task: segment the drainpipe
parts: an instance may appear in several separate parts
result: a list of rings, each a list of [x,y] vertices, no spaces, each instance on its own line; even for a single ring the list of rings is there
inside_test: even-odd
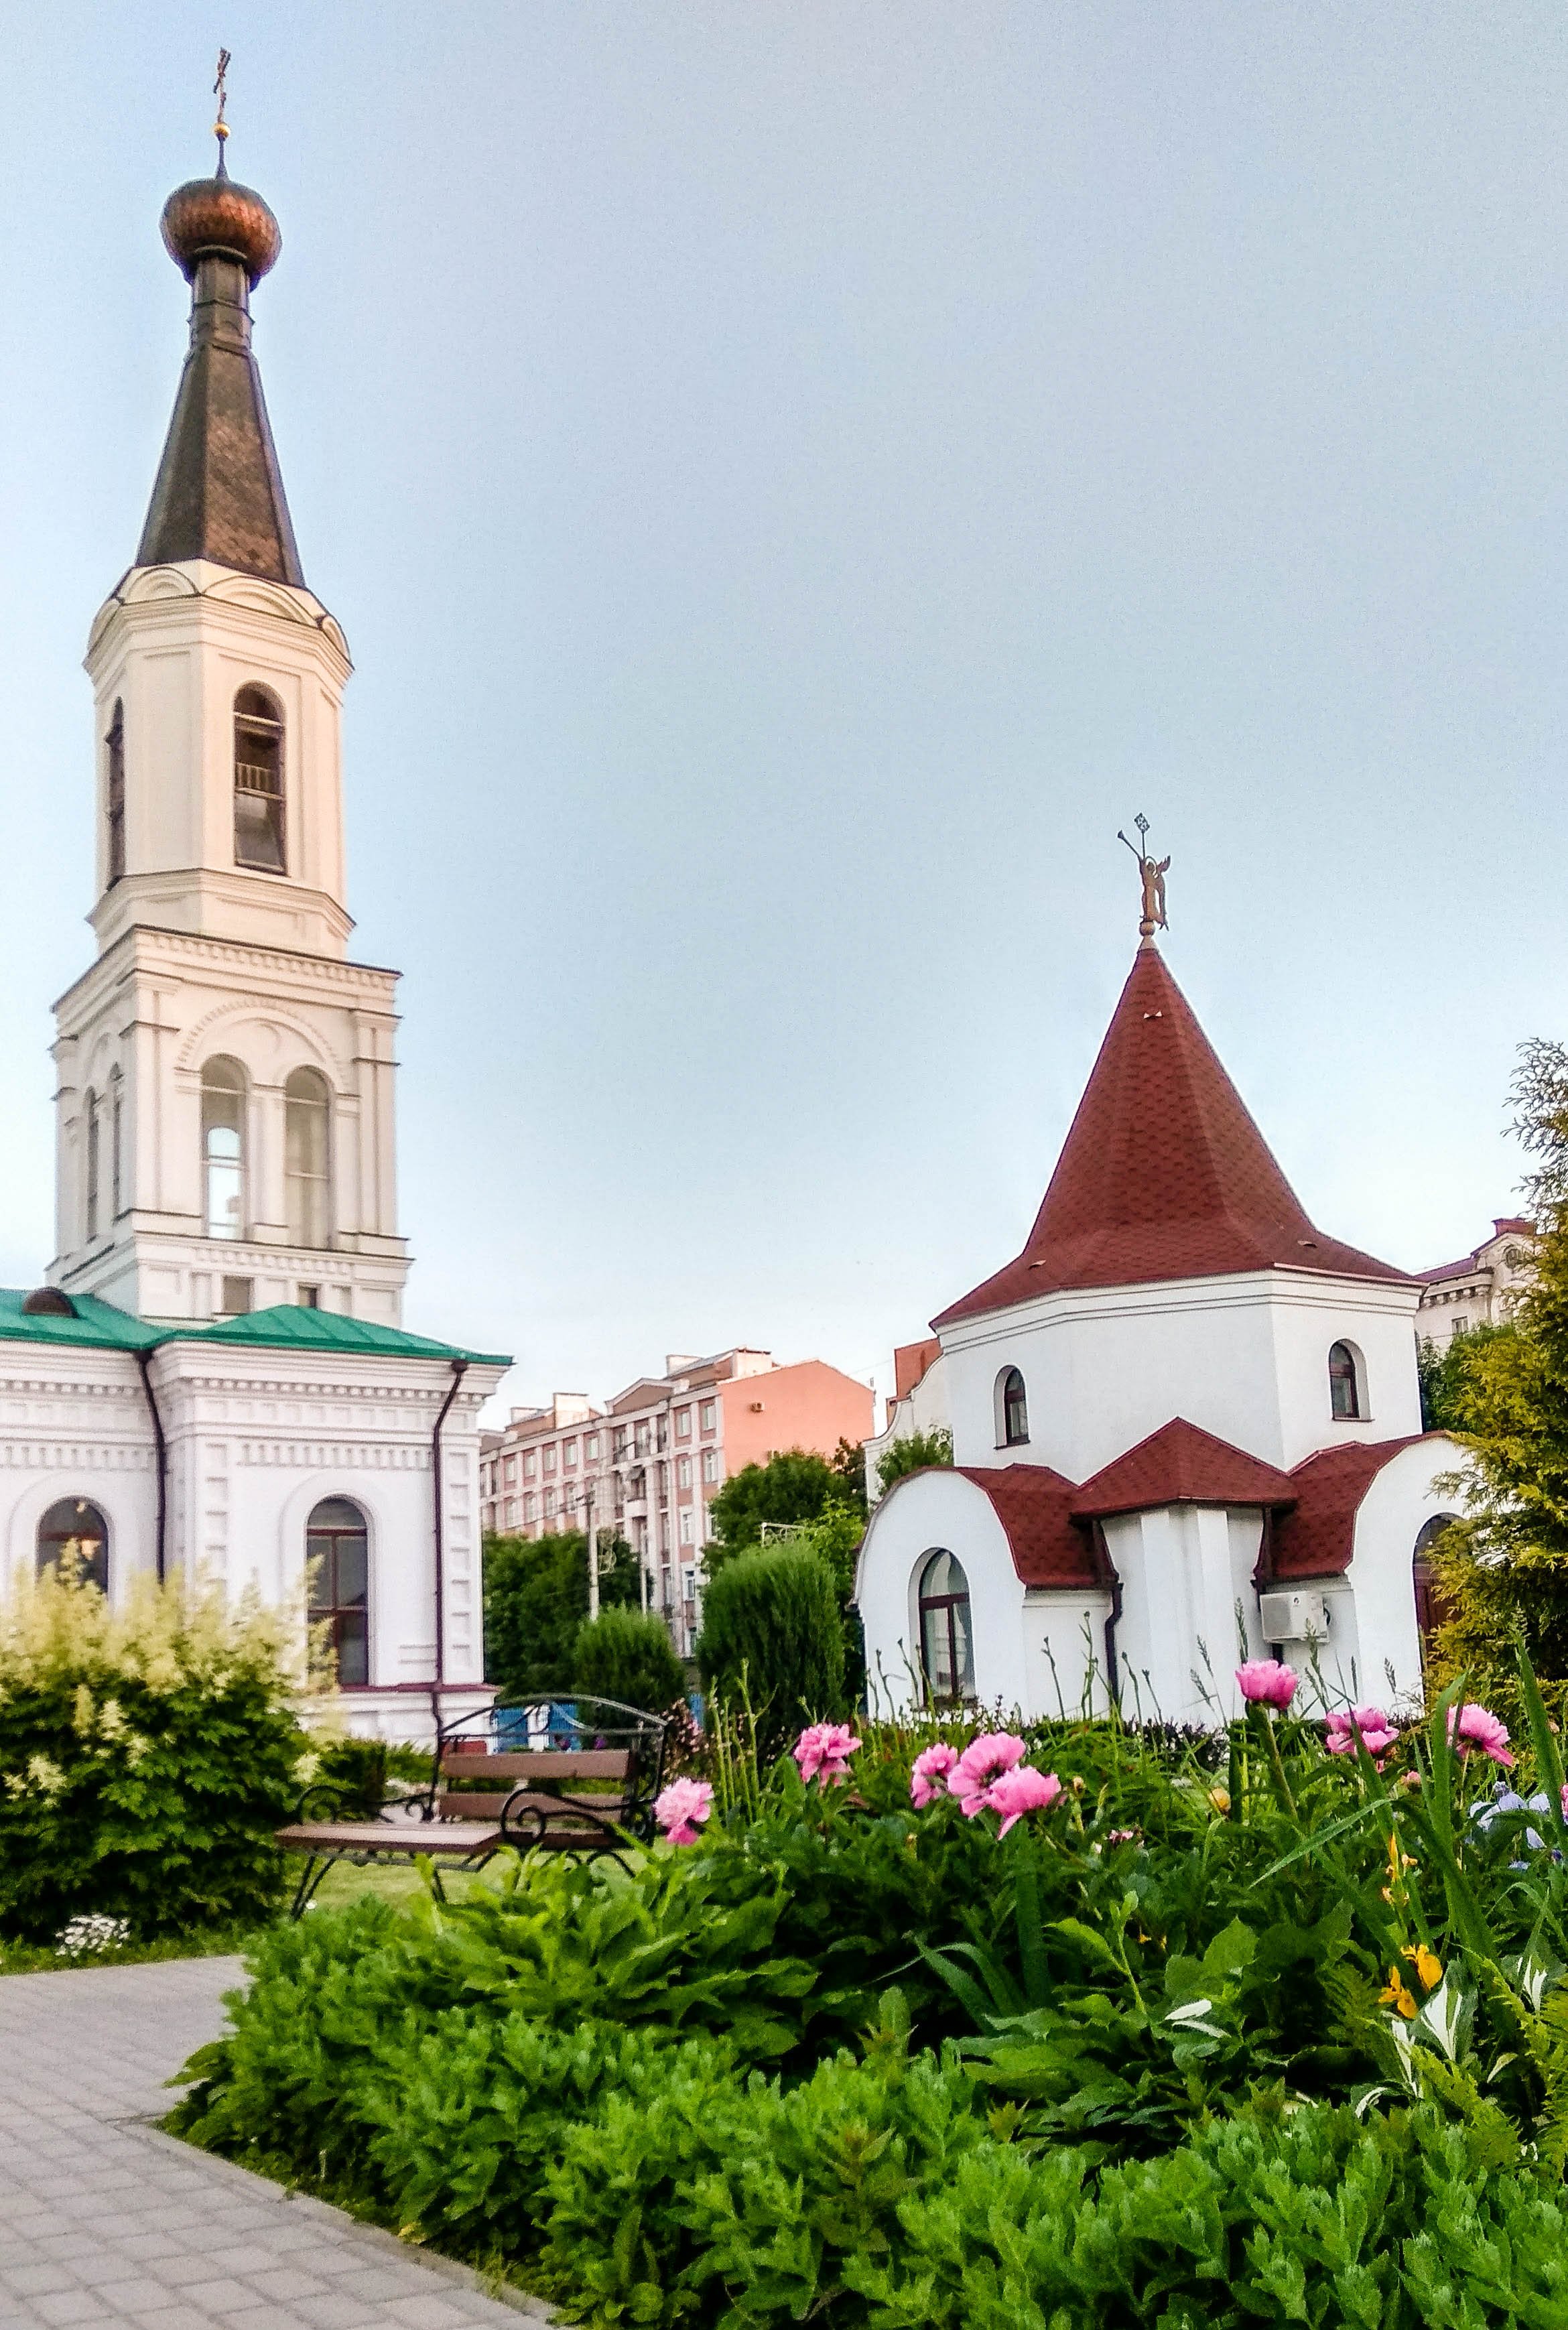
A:
[[[1109,1698],[1112,1708],[1119,1710],[1119,1683],[1116,1634],[1117,1626],[1122,1613],[1123,1594],[1122,1580],[1110,1558],[1102,1523],[1097,1521],[1093,1524],[1095,1550],[1100,1567],[1110,1586],[1110,1608],[1103,1625]]]
[[[433,1527],[435,1574],[434,1595],[435,1629],[435,1692],[438,1725],[439,1721],[439,1691],[444,1680],[444,1502],[441,1472],[441,1431],[469,1364],[466,1359],[454,1359],[451,1364],[452,1380],[435,1423],[432,1435]]]
[[[165,1579],[166,1500],[167,1454],[165,1436],[150,1373],[150,1353],[146,1350],[137,1350],[136,1358],[154,1431],[156,1467],[156,1574],[160,1586]]]

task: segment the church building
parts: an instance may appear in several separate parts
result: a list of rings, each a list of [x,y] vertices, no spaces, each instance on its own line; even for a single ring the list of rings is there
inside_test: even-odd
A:
[[[95,616],[87,647],[96,734],[95,959],[56,1006],[57,1253],[40,1288],[0,1294],[0,1531],[7,1577],[73,1551],[113,1596],[134,1572],[215,1577],[311,1616],[329,1631],[356,1729],[429,1736],[432,1691],[473,1694],[482,1675],[477,1414],[509,1362],[406,1333],[401,1321],[410,1256],[396,1208],[396,972],[351,960],[341,787],[341,713],[351,667],[345,632],[305,582],[251,345],[250,294],[279,258],[281,233],[265,201],[227,175],[222,123],[216,175],[179,187],[163,211],[163,241],[192,287],[190,344],[136,560]]]
[[[1164,918],[1147,858],[1139,948],[1032,1230],[1017,1258],[939,1313],[923,1379],[938,1378],[953,1436],[953,1465],[906,1474],[874,1506],[860,1554],[857,1589],[873,1691],[885,1710],[924,1699],[1003,1706],[1035,1718],[1116,1700],[1129,1718],[1209,1723],[1237,1711],[1237,1660],[1279,1654],[1309,1677],[1299,1704],[1409,1700],[1421,1693],[1427,1549],[1450,1516],[1438,1481],[1465,1463],[1456,1443],[1422,1430],[1415,1330],[1422,1283],[1318,1230],[1304,1211],[1173,978],[1156,941]]]

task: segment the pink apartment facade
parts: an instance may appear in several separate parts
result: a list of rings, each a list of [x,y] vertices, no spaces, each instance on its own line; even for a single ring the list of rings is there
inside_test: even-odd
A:
[[[680,1655],[690,1655],[699,1622],[701,1551],[713,1534],[709,1509],[720,1487],[743,1467],[797,1446],[831,1457],[842,1438],[855,1445],[866,1439],[874,1421],[873,1390],[818,1359],[781,1366],[765,1350],[740,1347],[705,1359],[671,1353],[662,1377],[640,1378],[600,1408],[584,1395],[557,1393],[547,1407],[513,1409],[506,1427],[480,1440],[481,1515],[485,1531],[531,1537],[587,1526],[590,1499],[596,1525],[623,1534],[640,1558],[647,1606],[665,1615]]]

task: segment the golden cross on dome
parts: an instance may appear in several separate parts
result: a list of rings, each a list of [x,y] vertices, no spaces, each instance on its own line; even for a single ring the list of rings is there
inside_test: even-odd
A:
[[[230,133],[225,118],[227,94],[226,84],[227,71],[231,62],[231,52],[225,48],[221,47],[218,54],[217,71],[213,91],[218,99],[217,116],[213,125],[213,132],[219,142],[221,150]]]
[[[1139,933],[1141,942],[1151,942],[1157,930],[1168,928],[1166,907],[1166,875],[1172,862],[1169,854],[1157,862],[1147,849],[1148,819],[1140,813],[1133,819],[1140,838],[1136,846],[1119,829],[1118,837],[1132,851],[1138,863],[1142,885]]]

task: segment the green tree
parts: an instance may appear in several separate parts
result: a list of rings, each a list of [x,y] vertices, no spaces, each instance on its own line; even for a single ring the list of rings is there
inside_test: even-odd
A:
[[[696,1657],[706,1686],[722,1703],[737,1704],[744,1692],[757,1719],[759,1748],[766,1757],[779,1753],[804,1722],[839,1718],[845,1711],[843,1633],[838,1589],[831,1568],[820,1554],[801,1545],[741,1553],[721,1569],[708,1588]]]
[[[763,1522],[789,1525],[816,1519],[831,1501],[844,1501],[845,1482],[831,1463],[817,1454],[797,1448],[773,1455],[766,1464],[748,1464],[724,1483],[713,1498],[709,1511],[715,1536],[705,1554],[705,1568],[710,1577],[732,1556],[760,1544]]]
[[[579,1632],[574,1649],[574,1684],[585,1692],[660,1715],[685,1698],[685,1676],[664,1621],[656,1615],[619,1606],[604,1609],[598,1619],[585,1624]]]
[[[1423,1430],[1456,1431],[1462,1428],[1466,1400],[1465,1383],[1471,1359],[1485,1340],[1506,1331],[1485,1323],[1453,1335],[1441,1349],[1430,1338],[1418,1344],[1418,1372]]]
[[[852,1443],[841,1436],[832,1461],[832,1467],[839,1484],[835,1492],[838,1501],[854,1506],[864,1518],[868,1511],[865,1452],[864,1444]]]
[[[580,1530],[546,1535],[536,1540],[515,1536],[488,1534],[484,1542],[484,1601],[486,1678],[510,1695],[527,1696],[568,1691],[581,1681],[574,1670],[578,1635],[587,1619],[589,1602],[586,1536]],[[624,1539],[601,1531],[598,1539],[601,1607],[638,1607],[641,1596],[637,1557]]]
[[[1510,1094],[1515,1130],[1536,1165],[1525,1184],[1537,1226],[1533,1274],[1507,1325],[1459,1337],[1435,1388],[1435,1409],[1471,1454],[1473,1472],[1466,1485],[1466,1511],[1436,1549],[1437,1577],[1447,1608],[1439,1635],[1438,1669],[1442,1680],[1464,1671],[1469,1692],[1516,1710],[1515,1643],[1521,1637],[1546,1694],[1561,1701],[1568,1692],[1568,1048],[1537,1039],[1524,1047]]]
[[[878,1483],[883,1495],[898,1480],[914,1472],[935,1466],[950,1466],[953,1462],[953,1441],[950,1430],[939,1426],[929,1431],[913,1433],[895,1439],[883,1453],[877,1464]]]

